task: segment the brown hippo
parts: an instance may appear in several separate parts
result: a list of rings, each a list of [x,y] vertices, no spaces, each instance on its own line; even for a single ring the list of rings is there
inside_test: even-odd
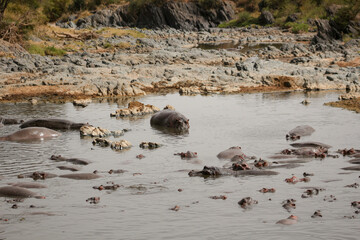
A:
[[[35,193],[24,188],[15,186],[7,186],[3,187],[0,187],[0,197],[7,197],[24,198],[28,198],[32,197],[39,198],[45,198],[40,196],[39,196]]]
[[[62,134],[58,132],[51,129],[40,127],[28,127],[30,128],[23,129],[16,132],[12,134],[6,136],[0,137],[0,141],[25,141],[38,140],[42,140],[50,138],[54,138],[59,136]]]
[[[236,156],[237,156],[236,159],[239,160],[238,158],[242,159],[240,160],[245,160],[246,156],[243,152],[242,153],[241,147],[237,146],[232,146],[234,147],[230,147],[230,148],[219,153],[217,156],[220,159],[231,159]],[[236,161],[235,158],[234,161]]]
[[[17,183],[8,183],[8,185],[15,186],[15,187],[28,188],[46,188],[48,187],[44,185],[39,183],[31,182],[19,182]]]
[[[20,128],[37,127],[44,127],[56,130],[64,130],[75,129],[79,129],[84,125],[86,125],[86,123],[75,123],[71,121],[60,119],[35,119],[27,121],[20,125]]]
[[[70,174],[60,175],[59,177],[72,179],[79,180],[89,180],[99,178],[102,176],[92,173],[72,173],[74,174]]]
[[[293,215],[291,215],[286,219],[282,219],[276,222],[276,224],[291,225],[297,223],[297,221],[298,217]]]
[[[289,132],[286,136],[287,141],[288,139],[295,140],[300,139],[300,137],[307,136],[309,136],[316,130],[310,126],[306,125],[300,125],[290,131]]]
[[[190,129],[189,123],[189,119],[180,113],[177,112],[173,110],[167,109],[165,109],[154,114],[151,118],[150,122],[151,126],[156,127],[169,129],[173,130],[177,132],[186,132]]]

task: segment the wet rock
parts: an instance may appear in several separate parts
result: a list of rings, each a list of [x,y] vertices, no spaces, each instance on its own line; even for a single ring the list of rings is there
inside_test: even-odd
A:
[[[254,166],[261,169],[261,168],[265,168],[270,166],[270,163],[267,161],[260,158],[259,160],[255,160],[254,162]]]
[[[163,145],[153,142],[143,142],[141,143],[140,143],[139,147],[145,149],[143,148],[153,149],[161,147]]]
[[[102,147],[106,147],[110,146],[111,149],[116,150],[121,150],[128,149],[132,147],[132,144],[128,141],[127,140],[113,141],[106,139],[101,138],[97,138],[92,141],[93,145],[98,145]]]
[[[306,99],[302,101],[301,104],[305,105],[309,105],[311,102],[308,100]]]
[[[313,176],[315,175],[312,173],[310,173],[304,172],[303,175],[304,177]]]
[[[140,154],[136,156],[136,158],[141,159],[145,158],[146,157],[142,154]]]
[[[258,204],[258,201],[253,199],[250,197],[246,197],[242,199],[237,203],[241,206],[239,207],[241,207],[245,209],[250,209],[256,204]]]
[[[90,137],[101,137],[99,138],[111,136],[117,137],[125,135],[123,130],[113,131],[99,127],[94,127],[90,125],[85,125],[80,128],[80,135],[83,137],[89,136]]]
[[[127,171],[122,169],[118,169],[114,170],[112,169],[107,172],[110,174],[121,174],[127,172]]]
[[[276,224],[291,225],[297,223],[298,217],[293,215],[291,215],[286,219],[282,219],[276,222]]]
[[[109,115],[112,117],[125,117],[140,116],[154,113],[160,111],[160,109],[152,105],[144,105],[144,104],[137,101],[133,101],[135,102],[131,102],[128,104],[128,108],[124,108],[116,110],[116,112]]]
[[[73,101],[73,105],[76,106],[83,107],[83,108],[88,106],[92,101],[91,99],[78,99]]]

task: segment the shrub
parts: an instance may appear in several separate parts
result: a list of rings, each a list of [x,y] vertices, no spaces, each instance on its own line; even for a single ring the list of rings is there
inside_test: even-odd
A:
[[[68,11],[71,0],[50,0],[46,2],[44,6],[44,13],[50,21],[54,21],[58,19],[65,13]]]
[[[56,48],[53,46],[49,46],[51,47],[47,47],[44,49],[45,55],[54,56],[62,56],[66,54],[66,51],[65,51],[61,49]]]
[[[297,33],[304,32],[308,32],[309,28],[309,25],[304,23],[289,22],[285,24],[285,27],[290,28],[292,33],[299,34]]]
[[[249,12],[245,11],[244,11],[240,13],[239,12],[237,19],[224,23],[221,24],[217,27],[241,27],[248,26],[254,24],[258,24],[258,20],[252,16],[251,15]]]
[[[66,52],[66,51],[57,48],[53,46],[45,46],[38,44],[31,44],[27,46],[26,45],[26,50],[31,54],[38,54],[42,56],[46,56],[44,55],[51,56],[62,56],[67,53]]]

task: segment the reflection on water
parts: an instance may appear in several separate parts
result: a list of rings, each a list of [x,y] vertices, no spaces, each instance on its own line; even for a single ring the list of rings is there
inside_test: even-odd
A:
[[[279,176],[269,176],[221,177],[213,180],[187,176],[190,169],[201,169],[204,165],[221,167],[229,162],[215,158],[219,152],[233,146],[241,146],[246,155],[267,158],[290,146],[285,137],[286,132],[299,125],[308,124],[317,130],[304,140],[318,141],[334,146],[330,150],[333,155],[338,148],[360,148],[360,115],[336,108],[327,107],[322,104],[336,99],[339,93],[319,92],[280,93],[198,96],[180,96],[176,94],[144,97],[139,101],[162,108],[169,104],[190,119],[190,132],[184,135],[171,135],[150,127],[150,116],[133,119],[118,119],[109,117],[119,107],[126,107],[128,101],[95,101],[86,108],[74,107],[71,103],[61,104],[1,104],[0,111],[2,116],[27,120],[33,118],[62,118],[78,122],[85,122],[111,130],[132,129],[123,136],[114,140],[127,139],[134,146],[128,151],[113,151],[109,148],[93,146],[91,138],[82,139],[77,131],[64,131],[60,137],[32,144],[11,142],[0,142],[0,187],[10,182],[28,182],[32,179],[18,179],[17,174],[43,170],[60,175],[70,172],[56,168],[61,165],[72,166],[71,163],[50,160],[51,154],[86,159],[92,164],[80,167],[80,172],[92,172],[97,169],[103,178],[86,181],[57,178],[39,180],[49,188],[32,190],[40,195],[44,195],[47,199],[30,199],[17,203],[18,209],[11,209],[12,204],[0,199],[0,239],[44,239],[50,237],[54,239],[100,239],[235,239],[242,238],[259,239],[315,238],[320,239],[357,239],[359,218],[349,204],[359,200],[358,189],[343,187],[358,181],[359,172],[343,173],[342,167],[351,165],[348,157],[317,159],[303,162],[301,167],[290,169],[277,169]],[[301,177],[303,172],[310,172],[315,174],[308,183],[286,184],[284,179],[293,176]],[[238,206],[237,202],[248,195],[260,202],[250,210],[244,210]],[[292,214],[299,216],[298,224],[289,227],[274,225],[277,220],[285,218]],[[310,198],[302,199],[304,188],[308,186],[325,188],[319,194]],[[197,160],[184,160],[173,153],[195,151],[199,154]],[[282,206],[281,202],[290,198],[297,199],[296,208],[289,213]],[[160,148],[152,150],[139,148],[139,144],[145,140],[162,144]],[[19,130],[17,125],[0,127],[0,136]],[[119,189],[99,191],[92,186],[119,184]],[[275,193],[261,193],[257,191],[263,187],[276,189]],[[90,204],[85,200],[91,197],[100,197],[99,204]],[[314,220],[311,216],[317,210],[321,210],[323,218]],[[215,195],[227,195],[227,200],[216,200],[208,198]],[[322,200],[329,195],[336,195],[337,201],[329,202]],[[299,103],[307,97],[312,104],[305,106]],[[127,171],[109,174],[110,169]],[[177,205],[181,207],[179,211],[168,210]],[[142,153],[146,158],[140,159],[135,157]],[[354,215],[355,219],[343,218]]]

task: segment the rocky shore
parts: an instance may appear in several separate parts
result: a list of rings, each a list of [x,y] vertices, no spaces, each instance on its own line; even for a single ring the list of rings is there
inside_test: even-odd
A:
[[[341,89],[356,92],[360,91],[359,77],[360,73],[360,39],[355,39],[344,43],[337,41],[311,41],[316,37],[324,37],[319,33],[294,34],[277,28],[256,27],[258,28],[232,28],[228,29],[212,28],[200,31],[178,30],[171,28],[155,30],[133,28],[130,30],[140,32],[141,38],[129,35],[101,37],[84,40],[85,50],[59,57],[53,57],[30,54],[20,46],[1,41],[0,48],[0,101],[32,101],[32,103],[51,100],[69,100],[93,97],[117,97],[138,96],[165,91],[178,91],[182,94],[229,94],[247,92]],[[113,45],[127,43],[126,47],[110,50],[101,45],[105,42]],[[63,38],[63,45],[75,40]]]

